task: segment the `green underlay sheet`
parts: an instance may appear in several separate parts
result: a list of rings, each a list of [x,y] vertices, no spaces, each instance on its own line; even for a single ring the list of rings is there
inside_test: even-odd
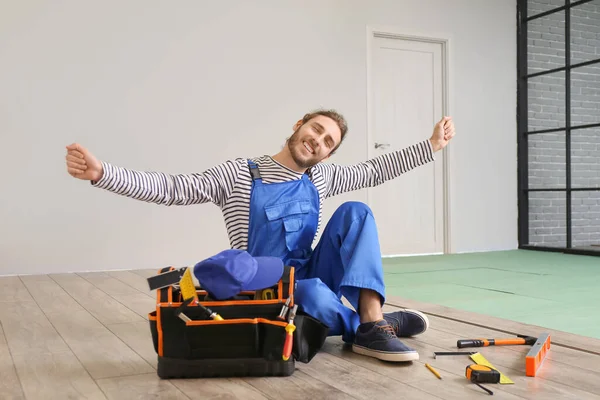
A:
[[[540,326],[586,336],[600,338],[600,257],[521,250],[508,251],[430,256],[383,258],[387,295],[397,296]]]

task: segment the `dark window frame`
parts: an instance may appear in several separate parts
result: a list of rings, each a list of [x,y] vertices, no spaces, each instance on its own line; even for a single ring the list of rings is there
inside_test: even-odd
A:
[[[600,127],[600,123],[571,126],[571,70],[577,68],[600,63],[600,58],[571,65],[571,9],[594,0],[583,0],[572,2],[565,0],[565,5],[531,16],[527,16],[527,0],[517,0],[517,66],[518,80],[517,84],[518,174],[518,248],[523,249],[600,256],[600,251],[577,248],[572,247],[572,193],[576,191],[600,191],[600,187],[582,187],[573,188],[571,180],[571,134],[572,130]],[[529,160],[528,137],[531,135],[564,131],[566,148],[566,187],[541,189],[537,188],[529,188]],[[528,59],[527,22],[563,11],[565,15],[565,66],[528,74]],[[565,126],[553,129],[528,131],[528,80],[535,77],[565,71]],[[529,196],[530,192],[564,192],[566,197],[566,247],[548,247],[529,244]]]

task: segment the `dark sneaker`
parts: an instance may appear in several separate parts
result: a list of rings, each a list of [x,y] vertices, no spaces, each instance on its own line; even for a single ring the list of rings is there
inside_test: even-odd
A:
[[[352,350],[356,353],[380,359],[386,361],[402,362],[418,360],[419,356],[416,350],[410,348],[400,341],[396,335],[393,328],[388,324],[386,320],[378,320],[380,321],[360,324],[357,330]]]
[[[409,309],[405,309],[405,310],[383,314],[384,318],[393,328],[397,337],[410,337],[424,333],[429,328],[429,321],[426,315],[418,311]]]

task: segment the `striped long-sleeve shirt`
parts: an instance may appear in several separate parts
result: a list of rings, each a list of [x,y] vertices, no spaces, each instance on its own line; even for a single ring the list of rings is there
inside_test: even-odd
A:
[[[102,178],[97,182],[92,182],[93,186],[135,199],[167,206],[213,203],[222,210],[231,247],[236,249],[247,250],[251,187],[252,181],[248,166],[248,160],[244,158],[236,158],[217,165],[200,173],[182,174],[168,174],[157,172],[137,171],[102,162],[104,173]],[[401,150],[390,152],[364,162],[348,166],[326,163],[320,163],[312,167],[307,171],[309,178],[315,185],[320,197],[320,205],[325,199],[342,193],[379,185],[424,164],[434,161],[434,154],[429,140],[426,140]],[[270,156],[266,155],[252,159],[257,165],[264,183],[268,184],[301,179],[303,174],[292,170],[273,160]],[[317,235],[321,226],[323,209],[319,208]]]

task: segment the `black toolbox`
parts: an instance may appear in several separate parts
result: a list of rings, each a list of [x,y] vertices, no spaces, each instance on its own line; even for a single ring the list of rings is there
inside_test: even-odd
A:
[[[163,379],[180,378],[259,376],[288,376],[294,373],[296,361],[307,363],[317,354],[327,337],[328,329],[323,323],[298,310],[293,321],[294,325],[291,356],[285,361],[283,354],[288,324],[287,313],[284,320],[278,318],[287,301],[290,311],[295,304],[294,300],[295,284],[293,267],[285,267],[281,280],[273,288],[274,298],[266,300],[255,300],[255,292],[242,292],[232,299],[221,301],[212,301],[204,290],[197,286],[198,304],[184,302],[178,284],[157,289],[157,307],[148,316],[154,347],[158,356],[157,375]],[[222,316],[222,320],[209,319],[203,306]],[[175,267],[166,267],[157,272],[162,273],[175,270]]]

